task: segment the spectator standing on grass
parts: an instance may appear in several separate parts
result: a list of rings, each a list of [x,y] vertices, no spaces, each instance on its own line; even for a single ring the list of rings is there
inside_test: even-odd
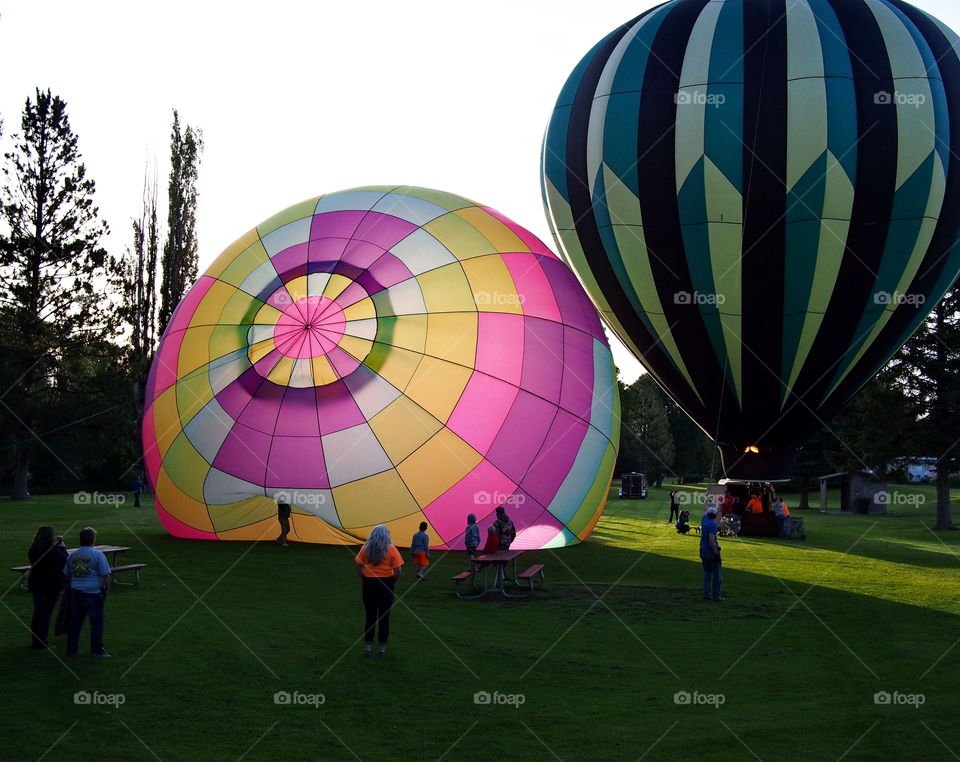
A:
[[[288,547],[287,536],[290,530],[290,523],[291,509],[289,504],[285,502],[277,501],[278,511],[278,520],[280,527],[280,534],[276,539],[277,543],[284,547]]]
[[[473,512],[467,515],[467,524],[464,535],[465,548],[471,558],[476,555],[480,544],[480,534],[478,525],[476,523],[476,516]]]
[[[110,657],[103,646],[105,599],[111,588],[111,571],[105,555],[93,546],[96,539],[96,530],[87,526],[80,533],[80,547],[69,554],[62,571],[67,578],[67,590],[70,597],[70,620],[68,632],[67,655],[77,655],[80,632],[85,618],[89,617],[91,628],[91,655],[99,657]]]
[[[364,637],[365,645],[363,654],[366,658],[372,656],[372,647],[375,631],[378,637],[379,651],[379,658],[386,658],[386,648],[389,636],[389,618],[395,595],[395,584],[400,575],[403,562],[401,554],[393,543],[387,527],[381,524],[374,528],[355,559],[357,571],[362,580],[362,599],[365,611]]]
[[[143,490],[144,483],[141,477],[137,476],[135,480],[133,485],[134,503],[134,507],[141,507],[140,497]]]
[[[63,587],[63,570],[67,557],[67,553],[62,537],[55,537],[54,526],[45,525],[39,527],[32,544],[28,551],[28,559],[31,566],[28,582],[28,588],[33,595],[34,609],[31,626],[32,638],[32,647],[40,649],[49,648],[48,641],[50,621]]]
[[[415,580],[419,581],[423,580],[425,571],[430,562],[429,536],[426,531],[428,524],[426,521],[419,524],[419,531],[414,534],[411,541],[411,551],[414,563],[417,568]]]
[[[675,518],[679,521],[679,502],[677,490],[672,490],[669,494],[670,504],[669,508],[670,512],[668,520],[668,523],[674,523]]]
[[[716,506],[710,505],[701,520],[701,531],[699,552],[704,572],[703,581],[703,599],[708,600],[721,601],[725,599],[719,594],[722,580],[721,573],[721,551],[718,540],[717,510]]]
[[[479,567],[472,561],[478,553],[478,549],[480,544],[480,535],[479,528],[476,523],[476,514],[470,513],[467,517],[467,525],[465,529],[464,536],[465,547],[471,561],[470,566],[470,571],[477,571]]]
[[[515,539],[516,533],[514,525],[502,506],[498,506],[496,510],[497,519],[494,523],[498,535],[499,541],[498,550],[502,551],[509,550],[510,546]]]
[[[780,538],[789,538],[789,518],[790,514],[787,506],[780,497],[776,497],[772,504],[772,509],[777,518]]]

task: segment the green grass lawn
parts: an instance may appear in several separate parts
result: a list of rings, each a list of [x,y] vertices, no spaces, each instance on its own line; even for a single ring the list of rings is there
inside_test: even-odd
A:
[[[362,613],[351,548],[321,546],[201,542],[173,539],[162,530],[151,508],[76,506],[66,497],[37,497],[28,504],[2,502],[5,566],[23,563],[37,524],[51,523],[75,545],[78,530],[89,523],[99,530],[98,542],[134,546],[123,561],[148,563],[141,587],[117,590],[107,603],[106,645],[115,658],[100,661],[83,655],[63,662],[64,638],[55,639],[60,657],[27,648],[32,601],[9,574],[0,612],[1,759],[365,759],[752,759],[943,760],[960,755],[960,728],[955,718],[960,627],[960,533],[931,534],[933,488],[919,487],[928,502],[903,506],[892,516],[840,516],[794,511],[806,519],[807,542],[755,539],[723,540],[725,603],[701,601],[697,538],[677,535],[667,523],[667,490],[653,490],[646,501],[612,501],[591,540],[573,548],[526,553],[523,560],[545,562],[548,585],[531,600],[460,601],[453,597],[449,577],[465,568],[464,553],[436,553],[427,581],[413,585],[409,572],[401,579],[388,660],[360,658]],[[297,705],[276,705],[277,693],[324,698]],[[475,704],[479,691],[510,698],[511,703]],[[94,699],[124,703],[76,704],[77,691],[99,692]],[[873,696],[884,691],[895,697],[890,704],[876,704]]]

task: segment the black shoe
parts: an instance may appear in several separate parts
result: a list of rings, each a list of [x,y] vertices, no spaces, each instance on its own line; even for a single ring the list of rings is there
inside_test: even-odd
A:
[[[91,654],[93,656],[97,658],[111,658],[111,654],[105,651],[100,652]]]

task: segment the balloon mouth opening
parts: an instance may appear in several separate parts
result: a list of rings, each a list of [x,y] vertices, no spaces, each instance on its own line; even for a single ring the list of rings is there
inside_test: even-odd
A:
[[[718,444],[725,478],[740,481],[786,481],[790,479],[797,450],[793,448],[780,448],[753,444],[743,445]]]
[[[278,385],[299,388],[319,387],[337,382],[357,370],[371,352],[376,331],[376,309],[368,292],[354,280],[339,275],[314,282],[302,276],[279,287],[266,297],[247,333],[247,354],[249,362],[260,376]]]

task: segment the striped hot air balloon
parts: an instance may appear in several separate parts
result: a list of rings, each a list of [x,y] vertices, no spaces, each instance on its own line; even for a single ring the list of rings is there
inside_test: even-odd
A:
[[[898,350],[955,280],[960,270],[960,40],[938,20],[906,3],[882,0],[674,0],[644,13],[601,40],[574,69],[559,97],[544,139],[542,177],[544,201],[557,243],[607,322],[671,396],[719,444],[727,476],[740,478],[788,477],[794,448],[826,421]]]

